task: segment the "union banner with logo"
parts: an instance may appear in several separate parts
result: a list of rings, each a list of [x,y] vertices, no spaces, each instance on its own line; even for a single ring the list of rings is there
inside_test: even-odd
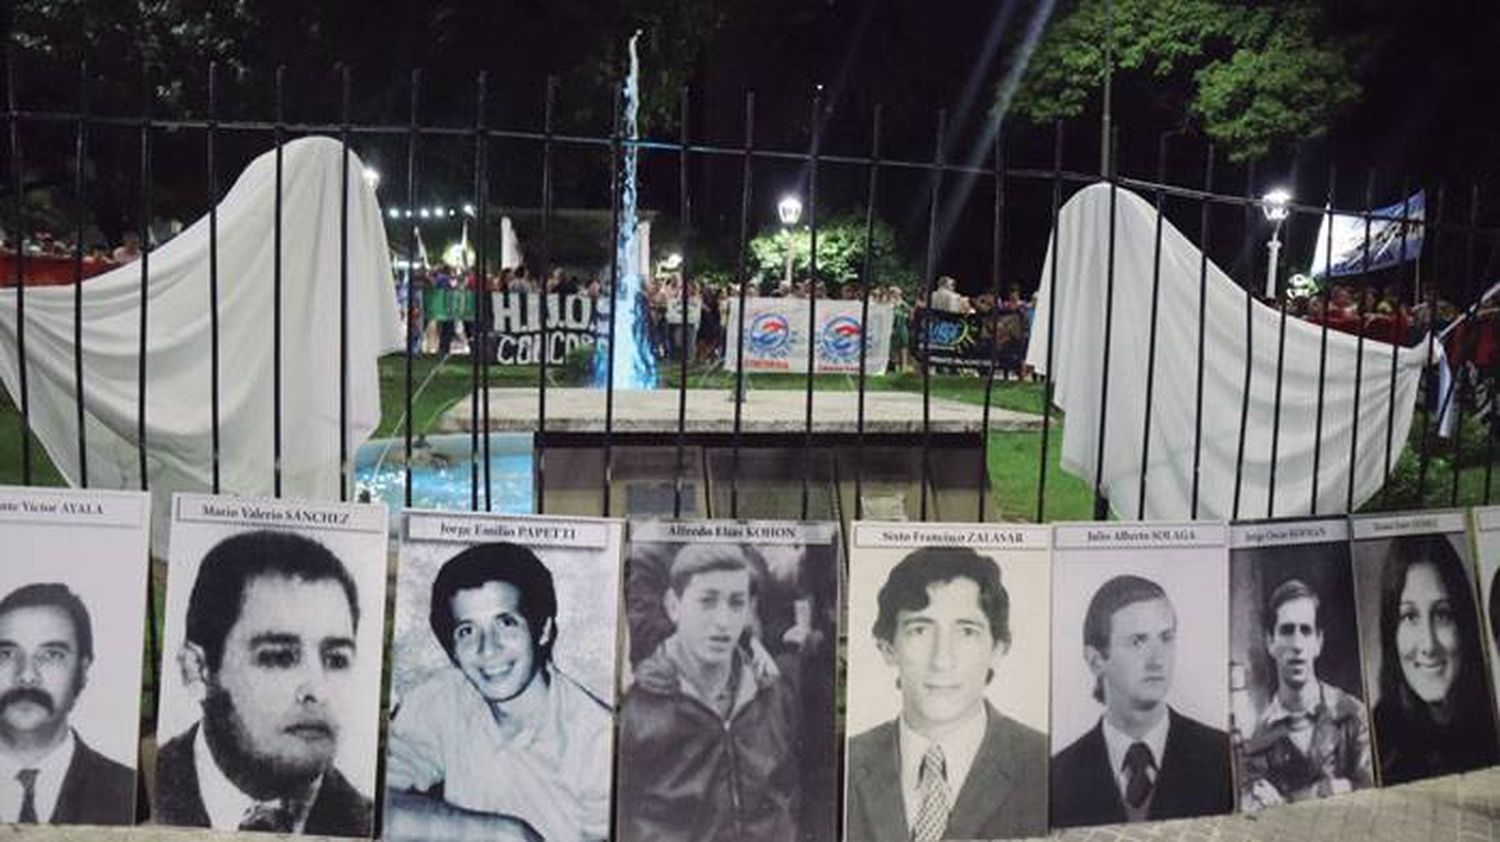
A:
[[[816,330],[808,330],[810,301],[796,298],[751,298],[746,300],[744,349],[745,371],[807,372],[809,341],[814,343],[814,372],[819,373],[859,373],[862,336],[866,335],[861,322],[862,303],[856,300],[817,300],[816,305]],[[892,315],[890,305],[869,303],[869,323],[865,368],[869,375],[884,374],[889,364]],[[739,323],[738,300],[731,298],[725,320],[725,369],[738,370]]]

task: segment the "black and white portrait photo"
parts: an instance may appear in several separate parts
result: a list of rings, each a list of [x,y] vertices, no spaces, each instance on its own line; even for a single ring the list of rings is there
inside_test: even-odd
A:
[[[834,839],[837,813],[834,687],[838,608],[837,525],[825,523],[698,521],[631,522],[626,591],[630,654],[619,723],[617,837],[622,842],[818,842]]]
[[[1378,768],[1382,785],[1395,784],[1489,766],[1500,760],[1476,595],[1467,546],[1466,517],[1462,510],[1351,518],[1355,576],[1365,675],[1369,680]]]
[[[1500,690],[1500,586],[1500,535],[1500,506],[1474,508],[1472,512],[1479,586],[1480,604],[1484,618],[1482,633],[1490,652],[1489,660],[1491,684],[1494,689]]]
[[[1371,734],[1360,658],[1347,519],[1341,517],[1299,521],[1246,522],[1231,527],[1231,622],[1230,671],[1231,717],[1240,809],[1249,812],[1281,804],[1336,795],[1375,785]]]
[[[610,520],[407,511],[403,533],[392,658],[391,716],[387,733],[384,839],[398,840],[471,838],[563,842],[608,839],[611,813],[617,637],[624,523]]]
[[[174,498],[159,713],[153,820],[162,824],[230,830],[364,837],[372,835],[387,555],[387,515],[384,506],[263,500],[178,494]]]
[[[996,839],[1045,835],[1048,826],[1047,771],[1047,700],[1051,527],[856,522],[850,549],[845,839],[856,842]]]
[[[1228,575],[1226,526],[1202,522],[1177,524],[1069,524],[1054,528],[1053,574],[1051,823],[1061,827],[1168,819],[1230,812],[1233,804],[1225,665],[1228,661]]]
[[[79,491],[0,487],[0,529],[6,549],[0,572],[0,820],[7,823],[116,825],[134,823],[142,642],[144,633],[150,497],[144,493]]]

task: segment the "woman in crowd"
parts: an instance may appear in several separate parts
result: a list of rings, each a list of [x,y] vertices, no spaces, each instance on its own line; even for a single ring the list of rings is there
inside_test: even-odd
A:
[[[1381,650],[1379,685],[1380,693],[1374,716],[1383,784],[1392,784],[1483,767],[1500,761],[1500,753],[1485,675],[1476,602],[1461,560],[1450,542],[1440,535],[1396,538],[1385,561],[1381,585],[1380,624]]]

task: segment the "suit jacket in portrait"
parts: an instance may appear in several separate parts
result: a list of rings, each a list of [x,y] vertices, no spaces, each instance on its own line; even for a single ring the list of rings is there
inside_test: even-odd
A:
[[[200,792],[194,759],[193,749],[199,725],[195,725],[162,746],[157,757],[157,788],[154,822],[178,826],[209,827],[210,821]],[[330,767],[324,773],[317,797],[309,811],[302,833],[309,835],[347,836],[369,838],[373,833],[373,802],[363,796],[334,768]]]
[[[135,802],[135,771],[107,758],[90,748],[75,732],[75,747],[73,757],[65,774],[49,824],[75,824],[108,825],[133,823]]]
[[[1038,836],[1047,833],[1047,803],[1044,772],[1047,761],[1046,736],[1001,714],[986,702],[987,720],[983,740],[950,812],[943,839],[962,840]],[[846,835],[847,842],[907,842],[910,837],[901,784],[897,720],[889,721],[851,739],[849,748]]]
[[[1146,819],[1159,820],[1226,813],[1234,807],[1227,734],[1169,709],[1170,726]],[[1101,721],[1052,759],[1050,788],[1053,826],[1060,827],[1123,823],[1127,821],[1126,809],[1109,758]]]

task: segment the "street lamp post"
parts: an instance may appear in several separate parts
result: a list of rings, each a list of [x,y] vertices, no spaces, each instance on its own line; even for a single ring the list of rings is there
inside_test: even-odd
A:
[[[794,244],[792,232],[799,220],[802,212],[802,203],[797,196],[789,194],[781,199],[777,207],[778,215],[786,236],[785,282],[789,289],[792,284],[792,276]]]
[[[1265,296],[1266,300],[1274,300],[1277,293],[1277,267],[1281,242],[1279,238],[1280,227],[1289,215],[1288,206],[1292,199],[1290,192],[1283,188],[1274,188],[1262,197],[1262,209],[1267,220],[1273,223],[1273,233],[1267,245],[1268,251],[1268,258]]]

